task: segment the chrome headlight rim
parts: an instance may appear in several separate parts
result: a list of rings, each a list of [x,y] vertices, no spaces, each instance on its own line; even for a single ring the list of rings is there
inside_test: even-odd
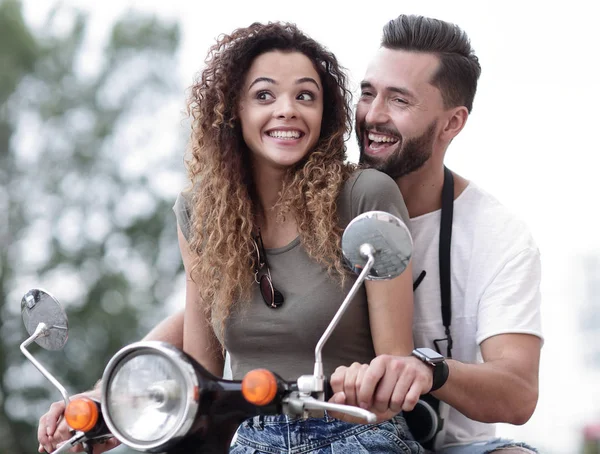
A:
[[[105,368],[102,379],[102,392],[101,403],[102,411],[106,424],[112,435],[125,445],[137,450],[161,450],[169,444],[187,434],[193,424],[196,417],[199,405],[198,398],[199,383],[195,370],[187,357],[178,349],[167,343],[155,341],[143,341],[131,344],[123,348],[113,356]],[[183,413],[175,427],[166,434],[155,440],[147,442],[141,442],[130,438],[119,429],[112,419],[107,401],[108,391],[115,372],[120,369],[124,361],[143,354],[154,354],[167,360],[178,370],[185,383],[186,394]]]

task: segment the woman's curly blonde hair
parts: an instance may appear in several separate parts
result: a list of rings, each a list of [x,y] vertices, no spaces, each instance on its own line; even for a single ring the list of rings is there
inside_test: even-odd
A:
[[[279,216],[292,215],[296,221],[301,241],[309,256],[321,264],[329,273],[342,279],[345,273],[340,246],[342,229],[338,226],[337,197],[354,167],[346,163],[345,139],[351,128],[350,92],[346,89],[346,76],[333,54],[289,23],[254,24],[248,27],[235,30],[232,34],[221,36],[208,52],[206,66],[191,89],[188,111],[192,118],[191,155],[186,161],[189,176],[193,188],[191,200],[192,222],[189,242],[193,257],[192,279],[197,283],[202,301],[212,323],[221,325],[228,316],[234,303],[250,299],[254,278],[255,251],[251,240],[258,211],[251,171],[249,151],[243,140],[237,110],[246,75],[255,57],[270,51],[299,52],[309,58],[320,76],[324,89],[323,116],[320,138],[311,153],[287,172],[276,208]]]

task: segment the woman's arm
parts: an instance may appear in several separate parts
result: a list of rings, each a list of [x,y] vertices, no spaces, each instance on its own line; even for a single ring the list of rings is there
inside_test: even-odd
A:
[[[386,354],[391,355],[410,355],[414,347],[412,330],[414,306],[413,302],[412,265],[412,260],[400,276],[390,280],[376,281],[366,281],[365,285],[367,294],[371,332],[376,355]]]
[[[184,316],[183,333],[183,347],[184,351],[192,356],[205,368],[214,375],[221,378],[223,374],[224,360],[221,345],[216,337],[213,329],[207,318],[205,310],[200,300],[199,293],[196,283],[191,279],[192,259],[192,255],[187,242],[178,226],[178,234],[180,249],[186,274],[186,300]]]
[[[331,384],[335,394],[331,401],[340,404],[358,405],[376,412],[380,421],[391,418],[402,410],[411,410],[423,391],[431,387],[431,383],[417,378],[414,367],[393,367],[391,371],[386,366],[387,358],[410,356],[413,349],[412,323],[413,317],[412,261],[400,276],[391,280],[381,281],[365,281],[371,330],[376,356],[370,364],[353,363],[350,367],[339,367],[331,378]],[[337,413],[336,417],[353,422],[362,422]],[[412,358],[415,362],[414,366],[420,366],[418,359]]]

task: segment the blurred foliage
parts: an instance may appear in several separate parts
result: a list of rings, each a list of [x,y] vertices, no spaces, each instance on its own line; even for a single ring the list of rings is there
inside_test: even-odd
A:
[[[27,337],[20,317],[20,299],[32,287],[43,287],[62,302],[69,317],[69,341],[62,352],[47,352],[34,345],[29,349],[72,393],[88,389],[99,378],[108,359],[124,344],[138,339],[166,313],[165,301],[174,295],[181,272],[171,194],[165,194],[156,181],[183,171],[176,142],[169,157],[158,166],[143,165],[161,127],[153,115],[176,95],[177,85],[172,72],[179,43],[179,27],[130,11],[113,25],[104,47],[95,56],[88,40],[88,17],[80,11],[60,6],[51,11],[44,26],[34,30],[24,19],[20,1],[0,0],[0,213],[0,453],[37,453],[37,420],[60,395],[19,353],[19,344]]]

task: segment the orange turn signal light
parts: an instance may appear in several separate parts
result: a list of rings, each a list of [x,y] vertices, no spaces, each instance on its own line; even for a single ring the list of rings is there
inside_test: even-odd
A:
[[[88,398],[83,397],[83,398],[72,399],[66,408],[64,415],[67,424],[74,430],[86,432],[94,428],[95,425],[98,420],[98,408],[95,402]]]
[[[273,373],[265,369],[255,369],[246,374],[242,381],[242,393],[246,400],[251,403],[258,406],[263,406],[272,402],[276,395],[278,390],[277,381]]]

